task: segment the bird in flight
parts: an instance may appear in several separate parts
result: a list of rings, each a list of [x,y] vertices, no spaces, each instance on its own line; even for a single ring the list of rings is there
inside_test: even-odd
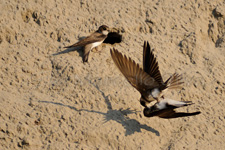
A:
[[[176,112],[174,109],[181,107],[182,107],[194,104],[190,101],[176,101],[171,99],[165,98],[164,98],[157,102],[152,106],[150,107],[145,107],[143,111],[145,117],[151,117],[158,116],[158,117],[167,119],[183,117],[191,116],[200,114],[202,112],[197,111],[197,112],[188,113],[184,112]]]
[[[148,106],[146,105],[155,100],[158,102],[161,97],[163,97],[163,92],[167,90],[168,89],[172,89],[176,88],[181,87],[182,81],[182,77],[176,73],[175,73],[171,76],[164,82],[162,78],[161,74],[159,70],[158,63],[152,51],[148,42],[144,42],[143,53],[143,68],[142,68],[133,60],[131,58],[124,55],[117,50],[116,49],[112,49],[110,50],[112,58],[114,62],[121,72],[125,77],[130,84],[139,91],[141,95],[140,102],[142,106],[146,107]]]
[[[163,93],[168,89],[172,89],[181,87],[182,81],[182,76],[175,73],[171,76],[164,82],[162,78],[161,74],[159,70],[158,63],[152,51],[148,42],[144,42],[143,55],[143,69],[133,60],[129,57],[125,56],[115,49],[110,50],[113,61],[131,85],[139,91],[141,95],[140,102],[144,108],[143,112],[145,117],[150,117],[157,116],[161,118],[166,118],[166,119],[182,117],[197,115],[202,112],[184,113],[186,112],[176,112],[175,109],[181,107],[182,107],[194,104],[190,101],[176,101],[168,98],[164,98]],[[157,99],[157,102],[153,105],[148,107],[147,104]]]

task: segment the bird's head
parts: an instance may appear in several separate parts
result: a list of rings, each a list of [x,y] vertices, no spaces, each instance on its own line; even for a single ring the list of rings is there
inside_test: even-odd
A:
[[[152,107],[145,107],[143,111],[145,117],[153,117],[154,115],[154,113],[152,113]]]
[[[147,107],[147,103],[144,97],[142,95],[140,99],[140,103],[143,107]]]
[[[103,35],[108,35],[109,31],[109,27],[105,25],[103,25],[99,27],[98,32],[105,34]]]

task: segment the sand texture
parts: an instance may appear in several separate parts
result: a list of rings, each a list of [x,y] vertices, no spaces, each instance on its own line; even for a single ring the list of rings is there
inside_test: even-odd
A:
[[[198,0],[184,1],[164,0],[160,1],[134,0],[123,1],[119,0],[108,1],[104,0],[37,0],[33,1],[21,0],[0,0],[0,126],[0,149],[25,149],[32,150],[39,149],[60,150],[64,149],[103,150],[183,150],[221,150],[225,149],[225,61],[225,0]],[[159,63],[159,67],[164,80],[176,72],[182,74],[185,82],[182,89],[169,91],[165,97],[181,101],[192,101],[196,104],[183,108],[179,108],[178,111],[190,112],[201,111],[200,115],[189,117],[166,120],[157,117],[147,118],[143,115],[143,107],[139,104],[140,93],[131,86],[114,64],[110,55],[110,48],[115,48],[132,58],[138,63],[142,64],[142,48],[145,40],[149,41]],[[116,28],[123,37],[123,42],[114,45],[104,44],[100,48],[102,52],[91,52],[88,63],[82,63],[82,51],[79,47],[69,51],[62,47],[73,44],[98,29],[103,24]]]

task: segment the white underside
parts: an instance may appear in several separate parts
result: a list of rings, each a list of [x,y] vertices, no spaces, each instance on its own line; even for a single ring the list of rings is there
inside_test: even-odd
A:
[[[180,107],[186,104],[185,102],[177,101],[171,99],[165,98],[164,99],[160,99],[160,102],[156,104],[157,108],[160,109],[165,109],[166,108],[166,104],[172,105],[173,106]]]
[[[92,47],[90,48],[92,49],[102,44],[103,41],[99,41],[101,42],[97,42],[93,43]]]
[[[156,88],[151,91],[147,91],[146,95],[147,97],[145,98],[149,101],[153,101],[157,99],[154,98],[158,98],[160,96],[160,92],[158,88]]]
[[[156,98],[158,98],[160,94],[160,92],[158,88],[154,88],[151,92],[151,95]]]

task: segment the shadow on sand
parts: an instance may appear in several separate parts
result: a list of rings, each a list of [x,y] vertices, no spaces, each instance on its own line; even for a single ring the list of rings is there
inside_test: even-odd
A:
[[[52,54],[52,56],[55,56],[67,53],[74,51],[77,51],[78,52],[80,57],[84,56],[83,55],[83,47],[75,47],[71,48],[66,48],[65,50]],[[87,37],[81,37],[77,40],[79,41]]]
[[[144,129],[153,133],[157,136],[160,136],[160,133],[156,130],[155,129],[144,124],[140,124],[137,120],[133,119],[131,119],[126,115],[138,112],[136,111],[128,109],[118,109],[120,110],[113,109],[108,97],[98,87],[89,81],[91,85],[93,85],[101,94],[104,98],[107,105],[108,111],[105,113],[100,111],[83,109],[78,109],[72,106],[60,103],[48,101],[40,101],[38,102],[44,103],[48,103],[58,105],[69,108],[76,111],[84,111],[92,113],[97,113],[103,115],[104,115],[104,123],[109,122],[107,121],[113,120],[121,124],[124,128],[126,130],[125,135],[126,136],[133,134],[136,132],[141,132],[141,129]]]
[[[81,47],[77,47],[75,48],[68,48],[62,51],[52,54],[52,56],[55,56],[67,53],[74,51],[77,51],[78,52],[80,57],[84,56],[83,55],[83,50],[82,52],[83,48]]]

